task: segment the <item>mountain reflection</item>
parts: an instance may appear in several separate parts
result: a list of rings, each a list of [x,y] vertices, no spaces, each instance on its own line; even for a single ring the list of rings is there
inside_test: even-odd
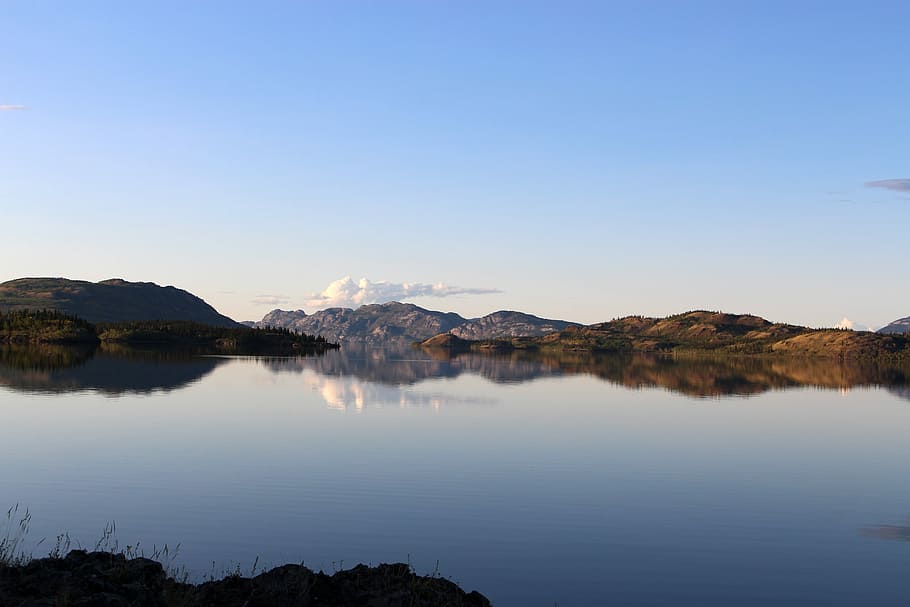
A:
[[[821,359],[723,357],[707,359],[695,358],[601,355],[586,353],[545,354],[517,351],[500,354],[488,353],[409,350],[376,350],[346,348],[319,358],[297,359],[263,359],[262,363],[275,372],[299,372],[309,369],[324,377],[347,381],[344,386],[331,387],[326,379],[320,391],[338,390],[347,394],[364,388],[353,388],[348,378],[390,386],[407,386],[438,378],[453,378],[463,374],[473,374],[498,383],[518,383],[542,378],[575,375],[588,375],[632,389],[660,388],[694,397],[748,396],[781,389],[808,387],[846,391],[853,388],[877,386],[885,387],[898,397],[910,399],[910,372],[907,368],[871,362],[853,363]],[[334,400],[357,403],[359,396],[336,396]]]
[[[382,350],[347,347],[318,358],[262,359],[263,364],[275,372],[299,372],[308,369],[324,376],[335,377],[346,377],[351,376],[363,381],[394,386],[412,385],[426,380],[442,378],[455,378],[465,373],[475,374],[498,383],[518,383],[544,377],[564,375],[563,371],[540,360],[496,357],[479,354],[463,354],[456,356],[449,356],[412,349],[390,349]]]
[[[871,362],[846,363],[831,359],[722,357],[707,359],[699,358],[651,357],[594,357],[578,354],[548,359],[548,363],[557,366],[568,373],[586,373],[629,388],[658,387],[696,397],[745,396],[758,394],[771,390],[808,387],[846,391],[853,388],[879,386],[895,390],[907,390],[909,375],[907,369]]]
[[[300,375],[302,383],[319,394],[330,408],[342,411],[353,410],[359,412],[368,407],[392,406],[402,408],[439,408],[445,404],[489,405],[495,403],[494,399],[449,394],[438,391],[417,391],[410,388],[426,380],[459,377],[464,371],[460,364],[436,360],[417,351],[402,348],[383,350],[345,346],[344,351],[335,351],[319,357],[301,358],[262,358],[258,360],[274,373],[294,373]]]
[[[299,373],[304,384],[321,395],[329,406],[339,409],[361,409],[368,404],[407,407],[438,407],[444,403],[488,404],[492,401],[453,395],[416,386],[424,382],[473,375],[498,383],[521,383],[543,378],[587,375],[631,389],[659,388],[693,397],[749,396],[773,390],[808,387],[846,391],[858,387],[882,386],[897,397],[910,400],[910,368],[871,362],[850,363],[821,359],[727,357],[698,358],[598,355],[582,352],[555,355],[518,351],[507,353],[456,353],[410,349],[361,349],[349,347],[320,356],[256,359],[273,373]],[[139,350],[106,344],[94,350],[57,346],[30,347],[10,346],[0,348],[0,385],[14,390],[37,393],[93,391],[111,395],[177,390],[199,381],[231,358],[204,356],[189,350]]]
[[[63,346],[13,346],[0,348],[0,386],[23,392],[53,394],[70,392],[93,391],[112,396],[134,393],[141,394],[179,389],[195,383],[221,365],[227,359],[195,356],[192,352],[169,350],[138,350],[106,345],[96,350]]]

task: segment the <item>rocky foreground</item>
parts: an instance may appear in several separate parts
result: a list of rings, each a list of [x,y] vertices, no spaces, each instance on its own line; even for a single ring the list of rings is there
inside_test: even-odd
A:
[[[363,565],[331,575],[315,572],[301,565],[284,565],[251,578],[233,576],[196,585],[179,582],[169,577],[160,563],[144,558],[129,559],[120,554],[76,550],[61,558],[45,558],[14,566],[0,564],[0,607],[55,607],[59,606],[108,607],[207,607],[211,606],[284,607],[333,607],[338,606],[386,607],[411,606],[489,607],[490,602],[478,592],[465,593],[453,582],[438,577],[418,576],[406,564],[389,564],[370,567]]]

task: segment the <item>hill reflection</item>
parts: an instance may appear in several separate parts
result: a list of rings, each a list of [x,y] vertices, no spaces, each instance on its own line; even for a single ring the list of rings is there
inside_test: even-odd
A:
[[[640,356],[594,355],[590,353],[544,354],[529,352],[494,353],[427,351],[407,349],[387,350],[347,348],[320,356],[255,359],[273,373],[300,373],[309,387],[319,392],[330,406],[338,408],[362,408],[365,403],[394,403],[400,406],[437,406],[442,402],[490,402],[408,389],[429,380],[475,375],[496,383],[520,383],[545,378],[586,375],[631,389],[658,388],[693,397],[750,396],[773,390],[807,387],[838,390],[877,386],[885,388],[897,397],[910,400],[910,368],[876,363],[847,363],[822,359],[721,357],[708,359]],[[178,390],[201,380],[231,358],[203,356],[188,350],[139,350],[106,345],[96,350],[57,346],[0,348],[0,386],[19,391],[38,393],[94,391],[110,395]]]
[[[405,350],[358,350],[347,348],[322,357],[306,359],[262,359],[263,364],[274,372],[299,372],[308,369],[326,377],[349,378],[391,386],[405,386],[436,378],[453,378],[463,374],[473,374],[498,383],[519,383],[549,377],[588,375],[631,389],[660,388],[694,397],[749,396],[773,390],[806,387],[839,390],[876,386],[885,387],[898,397],[910,399],[910,369],[878,363],[846,363],[825,359],[723,357],[710,359],[696,358],[601,355],[574,353],[555,355],[528,352],[490,353]]]
[[[629,388],[657,387],[695,397],[746,396],[778,389],[809,387],[837,390],[848,390],[861,387],[882,386],[899,392],[907,390],[909,374],[907,369],[872,362],[848,363],[828,359],[727,357],[707,359],[663,357],[592,357],[580,354],[545,359],[546,363],[557,367],[568,373],[583,373],[592,375]]]
[[[191,352],[170,350],[137,350],[114,346],[104,346],[97,349],[47,345],[39,347],[0,347],[0,385],[17,391],[51,394],[86,391],[93,391],[113,396],[132,393],[141,394],[179,389],[197,382],[226,361],[222,358],[200,357]]]

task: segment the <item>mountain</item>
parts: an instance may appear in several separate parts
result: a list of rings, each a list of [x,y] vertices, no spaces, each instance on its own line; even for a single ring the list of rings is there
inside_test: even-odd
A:
[[[878,330],[877,333],[886,334],[897,334],[910,333],[910,317],[906,317],[894,321],[888,325]]]
[[[375,346],[396,345],[405,345],[451,329],[465,322],[464,318],[454,313],[445,313],[427,310],[412,304],[393,303],[365,305],[355,310],[348,308],[331,308],[308,315],[301,310],[295,311],[274,310],[265,316],[256,326],[285,328],[302,333],[320,335],[333,342],[352,343]]]
[[[275,309],[265,315],[261,321],[253,321],[247,326],[256,327],[264,327],[266,326],[291,328],[294,323],[306,317],[306,313],[302,310],[290,311],[284,311],[279,309]]]
[[[460,325],[451,329],[450,333],[462,339],[473,340],[499,339],[503,338],[540,336],[564,329],[574,324],[567,321],[543,319],[533,315],[514,311],[498,311],[477,319],[471,319]]]
[[[365,305],[355,310],[348,308],[331,308],[308,315],[302,310],[293,311],[273,310],[254,326],[260,327],[271,326],[324,337],[330,341],[373,346],[406,345],[423,340],[438,334],[450,332],[466,339],[486,339],[545,335],[549,332],[563,329],[574,324],[565,321],[544,319],[528,314],[509,311],[496,312],[481,318],[467,319],[455,313],[446,313],[428,310],[409,303],[390,302],[390,303]]]
[[[600,352],[708,352],[728,354],[779,354],[847,359],[890,357],[910,358],[910,340],[902,336],[834,329],[817,330],[787,324],[773,323],[757,316],[704,311],[693,311],[664,318],[631,316],[584,327],[572,327],[540,337],[479,341],[458,341],[438,336],[421,344],[429,348],[501,350],[505,348]]]
[[[96,283],[60,278],[23,278],[0,283],[0,311],[27,309],[52,309],[74,315],[93,323],[153,320],[186,320],[214,326],[235,327],[239,324],[219,313],[211,306],[201,299],[184,290],[169,286],[164,287],[148,282],[130,282],[119,279],[111,279]]]

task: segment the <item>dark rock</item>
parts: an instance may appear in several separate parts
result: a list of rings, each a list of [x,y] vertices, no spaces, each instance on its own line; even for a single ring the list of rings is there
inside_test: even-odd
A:
[[[65,558],[45,558],[16,566],[0,565],[0,607],[57,607],[61,605],[76,607],[291,607],[332,607],[351,606],[374,607],[419,607],[423,606],[488,607],[490,602],[477,592],[465,593],[453,582],[436,577],[418,576],[406,564],[391,564],[368,567],[363,565],[329,576],[298,565],[285,565],[251,578],[232,576],[198,585],[182,583],[169,578],[160,563],[144,558],[129,559],[119,553],[71,551]]]

